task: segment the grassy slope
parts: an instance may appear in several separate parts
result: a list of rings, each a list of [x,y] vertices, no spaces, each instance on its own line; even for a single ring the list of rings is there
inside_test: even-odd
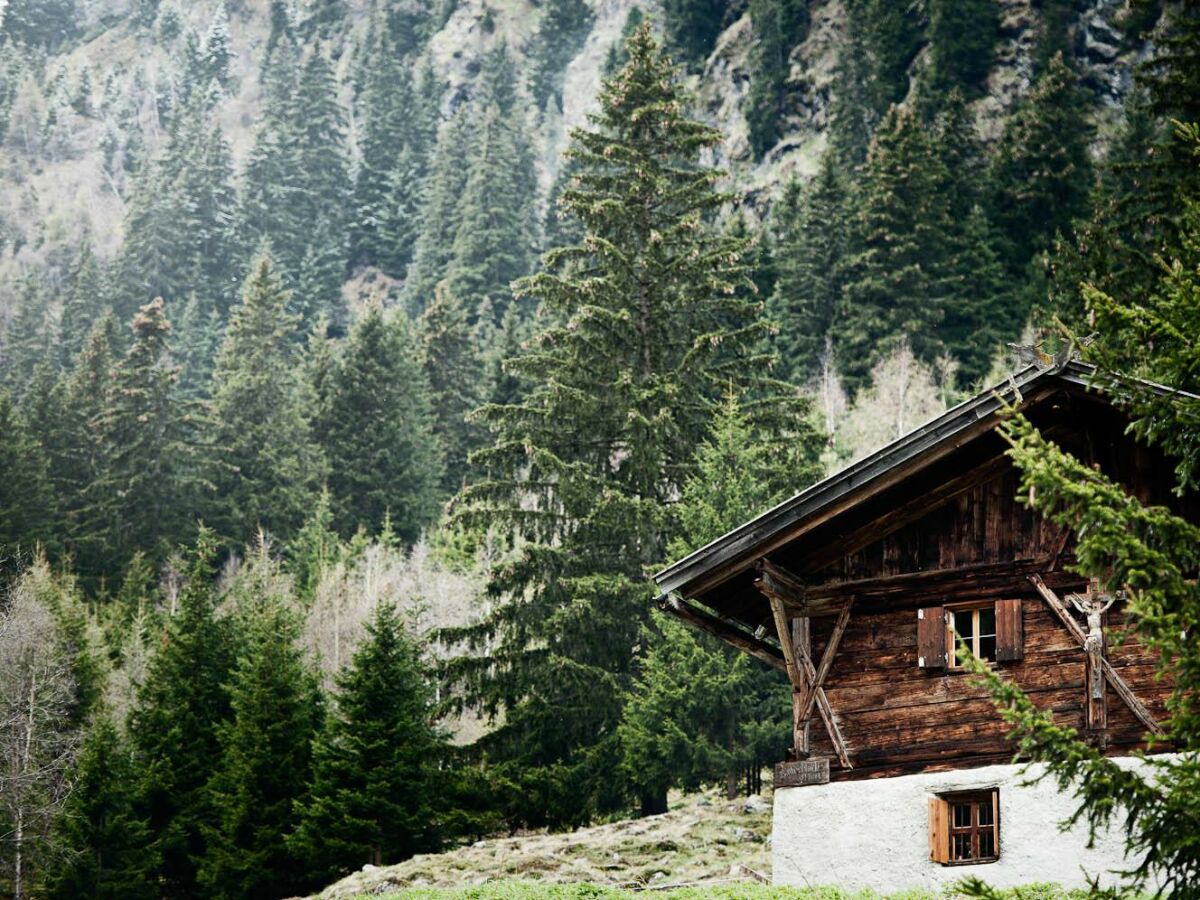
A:
[[[749,813],[744,811],[745,800],[725,801],[717,792],[676,798],[665,815],[595,826],[569,833],[548,834],[540,833],[484,841],[436,855],[421,855],[398,865],[355,874],[323,891],[321,900],[342,900],[364,894],[372,895],[405,888],[457,889],[509,880],[536,881],[543,885],[586,884],[614,888],[724,880],[754,880],[751,871],[770,877],[770,809]]]

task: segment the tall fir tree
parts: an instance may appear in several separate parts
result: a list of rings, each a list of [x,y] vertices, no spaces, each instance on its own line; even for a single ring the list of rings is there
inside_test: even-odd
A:
[[[452,495],[464,486],[468,471],[468,454],[483,445],[484,436],[478,424],[468,420],[468,415],[485,401],[487,384],[482,351],[475,338],[476,330],[471,328],[467,309],[446,282],[438,284],[433,302],[428,306],[418,322],[418,331],[423,350],[425,372],[429,382],[431,404],[435,419],[434,432],[445,452],[446,458],[443,490]]]
[[[101,714],[86,732],[76,763],[72,789],[56,823],[54,840],[59,852],[46,880],[46,895],[53,900],[124,900],[154,900],[158,895],[154,881],[158,860],[148,822],[137,808],[137,771],[128,742],[107,712]]]
[[[664,0],[662,5],[663,27],[668,45],[680,54],[684,62],[693,67],[700,67],[713,48],[723,25],[727,5],[726,0]]]
[[[875,135],[864,177],[844,268],[845,325],[842,329],[843,363],[850,384],[855,387],[865,378],[872,364],[896,342],[907,339],[919,357],[930,362],[943,350],[938,331],[945,309],[939,278],[949,247],[949,199],[937,189],[946,181],[925,124],[913,109],[892,107]]]
[[[215,815],[208,786],[221,761],[218,727],[231,716],[227,685],[237,652],[231,620],[217,618],[214,564],[215,548],[211,533],[201,532],[190,557],[176,612],[168,619],[160,646],[149,662],[144,682],[139,689],[130,725],[141,800],[139,806],[147,819],[160,860],[155,876],[157,897],[187,898],[198,894],[197,867],[205,848],[204,829],[213,825]]]
[[[60,332],[64,362],[69,362],[82,349],[93,323],[101,316],[103,309],[103,295],[102,270],[89,241],[84,240],[67,274],[63,290]]]
[[[1091,130],[1075,73],[1060,54],[1051,59],[1027,99],[1008,124],[991,166],[992,195],[990,213],[1004,240],[1004,260],[1011,274],[1020,277],[1035,254],[1050,247],[1057,232],[1068,233],[1074,220],[1087,214],[1089,193],[1092,187],[1092,168],[1088,152]]]
[[[656,810],[665,809],[666,791],[671,787],[694,788],[724,781],[731,794],[743,770],[752,788],[760,769],[787,751],[791,725],[786,698],[790,689],[784,677],[723,644],[665,615],[655,617],[644,636],[645,653],[621,725],[624,766],[632,782],[657,797]],[[668,548],[670,558],[680,558],[767,509],[820,476],[819,441],[813,432],[785,448],[755,433],[739,400],[731,394],[717,411],[708,438],[697,448],[695,473],[685,481],[676,509],[677,531]]]
[[[838,174],[836,161],[831,153],[826,155],[813,181],[805,189],[793,181],[774,213],[777,237],[775,247],[776,282],[768,303],[768,310],[778,330],[775,342],[783,373],[794,382],[805,383],[817,372],[827,336],[833,333],[841,318],[841,266],[846,247],[845,236],[840,229],[829,227],[829,223],[845,220],[849,213],[846,187]]]
[[[458,672],[485,710],[504,713],[504,722],[480,746],[523,796],[508,813],[514,821],[575,823],[625,804],[630,789],[617,775],[619,744],[616,731],[632,667],[632,650],[650,605],[643,571],[664,558],[670,501],[690,468],[692,446],[702,437],[713,408],[728,384],[755,386],[762,410],[780,414],[776,432],[783,440],[792,408],[784,402],[752,345],[761,337],[760,304],[737,295],[748,279],[742,259],[746,244],[712,229],[704,221],[728,199],[714,188],[720,173],[697,165],[697,155],[721,140],[719,132],[683,116],[686,100],[671,65],[646,24],[628,40],[629,64],[603,83],[593,130],[576,130],[569,153],[581,164],[561,202],[584,226],[583,242],[548,254],[543,271],[524,282],[521,291],[540,302],[550,323],[508,368],[530,380],[530,393],[518,404],[484,407],[479,416],[496,430],[496,445],[476,455],[486,479],[468,489],[463,499],[466,520],[508,529],[522,545],[512,563],[497,571],[490,590],[504,600],[474,633],[491,646],[490,658],[462,662]]]
[[[397,610],[392,605],[379,605],[367,625],[366,634],[347,669],[338,675],[333,707],[313,749],[313,778],[307,794],[296,803],[298,825],[290,841],[295,853],[305,859],[317,883],[370,864],[378,865],[398,862],[418,852],[434,850],[440,845],[439,812],[443,795],[439,763],[445,751],[443,740],[431,726],[431,691],[416,643],[405,633]]]
[[[339,531],[348,535],[361,526],[376,532],[389,514],[401,538],[412,542],[437,516],[439,486],[443,473],[442,451],[434,434],[434,420],[420,351],[405,319],[400,314],[387,316],[376,307],[365,314],[352,329],[342,358],[318,392],[319,411],[314,428],[329,464],[328,486],[333,494]]]
[[[0,485],[0,556],[7,559],[32,552],[38,541],[48,538],[50,498],[47,460],[42,448],[32,436],[26,423],[9,395],[0,387],[0,461],[6,476]]]
[[[315,401],[303,375],[296,336],[297,318],[287,313],[288,293],[267,256],[260,256],[245,284],[242,303],[233,310],[214,372],[213,406],[216,445],[221,448],[221,467],[215,481],[217,498],[210,522],[235,543],[247,542],[258,529],[286,538],[299,530],[324,478],[324,459],[312,436],[310,423]]]
[[[753,40],[750,57],[751,81],[748,97],[747,120],[751,147],[756,156],[760,157],[775,144],[779,136],[779,122],[783,114],[785,87],[789,69],[788,56],[789,49],[803,40],[808,27],[807,0],[750,0],[749,9]]]
[[[531,91],[535,105],[541,110],[551,99],[556,106],[562,106],[562,83],[564,70],[581,47],[588,34],[594,19],[594,14],[585,0],[548,0],[543,6],[532,57]]]
[[[994,58],[994,49],[999,37],[1000,6],[992,0],[930,0],[928,7],[929,24],[928,31],[931,59],[930,85],[934,91],[943,94],[958,89],[973,96],[980,94]]]
[[[287,846],[286,840],[294,826],[293,805],[303,797],[310,779],[311,746],[321,718],[316,676],[308,669],[300,643],[300,619],[287,605],[288,601],[257,580],[277,577],[276,564],[267,556],[265,546],[260,546],[252,581],[253,595],[243,616],[241,650],[230,677],[228,690],[232,717],[219,725],[220,762],[207,788],[215,813],[215,822],[206,829],[206,847],[198,878],[207,895],[216,898],[258,898],[283,897],[304,892],[303,862]]]

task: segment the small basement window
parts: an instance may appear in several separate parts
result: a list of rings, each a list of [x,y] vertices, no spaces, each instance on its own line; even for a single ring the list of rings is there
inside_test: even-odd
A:
[[[949,609],[947,637],[948,643],[947,652],[948,664],[952,669],[961,666],[959,655],[958,639],[959,637],[976,658],[991,662],[996,660],[997,635],[996,624],[996,609],[994,604],[967,608]]]
[[[929,807],[930,827],[930,858],[936,862],[947,865],[955,864],[990,863],[999,859],[999,818],[998,789],[979,792],[946,794],[931,798]]]

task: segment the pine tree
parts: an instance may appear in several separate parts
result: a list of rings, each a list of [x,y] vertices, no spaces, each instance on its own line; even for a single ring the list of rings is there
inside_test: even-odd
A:
[[[64,285],[62,315],[60,328],[61,346],[64,361],[71,361],[83,347],[94,321],[99,318],[102,310],[102,272],[90,242],[85,240],[70,268]]]
[[[418,325],[435,424],[434,432],[447,455],[443,487],[450,495],[463,488],[468,470],[467,455],[482,445],[483,435],[478,424],[468,421],[468,414],[484,402],[486,383],[481,349],[476,344],[465,305],[444,281],[439,284],[433,301],[421,316]]]
[[[220,763],[207,788],[217,821],[206,830],[207,844],[198,879],[208,896],[220,898],[259,898],[289,896],[303,891],[302,863],[284,843],[293,826],[293,804],[302,798],[310,778],[311,742],[319,723],[317,678],[307,669],[299,642],[300,620],[283,598],[272,594],[266,584],[257,584],[252,608],[244,614],[242,647],[228,687],[232,717],[219,726]],[[260,547],[260,557],[252,565],[266,569],[254,574],[269,579],[275,567]]]
[[[991,167],[992,198],[991,215],[1006,243],[1005,262],[1010,272],[1019,277],[1035,253],[1050,247],[1056,232],[1067,232],[1074,220],[1087,214],[1092,171],[1087,149],[1091,135],[1076,77],[1060,54],[1054,57],[1039,78],[1026,101],[1009,122]]]
[[[805,383],[817,372],[827,336],[833,333],[842,315],[840,266],[847,246],[842,230],[829,227],[829,223],[844,221],[848,214],[846,191],[838,175],[833,155],[827,153],[813,181],[804,190],[794,181],[773,215],[778,235],[775,249],[776,283],[767,308],[779,331],[775,343],[783,372],[795,383]]]
[[[110,559],[109,575],[118,573],[137,549],[156,554],[184,538],[190,530],[189,514],[203,494],[205,464],[196,432],[200,422],[177,394],[177,368],[170,362],[168,339],[170,328],[160,299],[144,305],[132,322],[133,344],[113,370],[112,387],[91,426],[96,440],[96,478],[87,486],[79,519],[78,540],[87,554]]]
[[[531,91],[535,105],[541,110],[552,97],[555,105],[562,105],[562,81],[564,70],[581,47],[592,25],[595,16],[588,4],[582,0],[548,0],[543,6],[532,57]]]
[[[929,363],[942,351],[937,329],[945,312],[939,279],[948,253],[949,201],[939,190],[946,177],[932,148],[925,124],[912,109],[892,108],[880,126],[872,145],[844,269],[846,322],[840,330],[843,342],[845,373],[854,387],[867,374],[871,365],[898,341],[909,340],[918,357]]]
[[[865,28],[860,11],[855,4],[848,19],[845,34],[845,41],[838,52],[834,70],[833,95],[830,102],[830,148],[836,159],[848,168],[855,168],[865,163],[873,129],[877,118],[870,95],[871,75]]]
[[[722,28],[726,6],[725,0],[665,0],[662,4],[663,27],[669,47],[677,51],[689,65],[696,66],[704,61],[713,48]]]
[[[928,5],[929,24],[928,35],[932,59],[930,85],[936,93],[947,93],[955,88],[972,95],[979,95],[992,64],[994,48],[999,36],[999,22],[1000,8],[993,0],[932,0]]]
[[[920,7],[914,4],[897,3],[892,0],[856,0],[849,14],[862,16],[865,42],[872,68],[869,91],[872,107],[876,114],[882,115],[891,105],[903,101],[909,90],[909,68],[921,45],[924,35],[924,23],[920,14]]]
[[[534,240],[532,233],[532,183],[528,174],[532,169],[532,160],[525,151],[527,146],[515,127],[506,120],[497,104],[486,107],[477,125],[476,150],[464,188],[459,209],[460,220],[447,269],[447,277],[451,290],[459,296],[473,315],[486,302],[497,323],[511,300],[511,283],[529,271]]]
[[[667,512],[721,391],[753,382],[765,410],[781,413],[777,435],[789,434],[787,408],[751,348],[761,335],[760,304],[737,295],[747,284],[743,243],[709,229],[702,220],[727,199],[713,188],[719,173],[696,165],[699,152],[721,140],[719,132],[684,117],[685,98],[648,25],[630,37],[628,65],[603,84],[594,131],[575,131],[570,154],[581,166],[561,202],[585,227],[583,243],[549,253],[543,271],[524,282],[520,292],[540,302],[548,323],[525,353],[507,363],[509,370],[530,380],[530,394],[517,404],[485,407],[480,414],[496,431],[496,444],[476,456],[488,478],[467,490],[465,520],[507,529],[524,544],[515,561],[498,572],[490,589],[506,601],[478,629],[477,639],[490,641],[490,658],[459,666],[477,700],[488,710],[504,709],[504,725],[488,736],[482,747],[524,796],[510,813],[515,822],[578,822],[626,803],[627,787],[615,773],[619,752],[616,729],[631,671],[631,650],[650,607],[643,569],[664,558]]]
[[[18,396],[23,392],[39,362],[49,358],[56,358],[53,324],[48,315],[48,304],[39,278],[31,272],[24,275],[18,283],[13,316],[3,334],[3,342],[0,346],[0,358],[3,362],[2,383]]]
[[[343,357],[321,392],[316,432],[329,464],[328,486],[334,497],[338,527],[343,534],[350,534],[360,526],[376,531],[389,512],[403,540],[413,541],[436,516],[438,487],[443,474],[441,449],[433,433],[434,421],[420,351],[402,316],[387,317],[377,308],[366,313],[352,329]]]
[[[307,603],[311,603],[323,573],[339,559],[342,548],[337,534],[333,529],[333,518],[332,501],[328,488],[323,487],[310,514],[302,527],[288,545],[289,568],[295,580],[300,598]]]
[[[213,372],[217,354],[221,345],[223,330],[221,314],[215,306],[200,299],[197,295],[193,294],[187,300],[178,319],[174,355],[180,366],[179,387],[182,397],[195,400],[206,400],[211,397]]]
[[[441,780],[437,765],[444,752],[442,739],[431,726],[431,693],[416,643],[405,634],[397,610],[391,605],[379,605],[367,627],[367,632],[348,669],[338,675],[335,704],[313,749],[313,779],[306,797],[295,805],[299,823],[291,841],[294,851],[308,862],[314,880],[320,882],[368,863],[378,865],[397,862],[418,852],[434,850],[440,844]]]
[[[47,461],[42,449],[32,437],[26,424],[7,393],[0,388],[0,471],[6,473],[0,485],[0,557],[5,558],[32,551],[38,542],[48,536],[48,519],[49,497]]]
[[[743,769],[752,775],[787,749],[791,723],[785,698],[790,688],[780,674],[666,616],[656,615],[644,633],[643,644],[648,648],[640,660],[639,673],[621,723],[624,766],[630,780],[646,794],[658,797],[653,811],[664,811],[667,789],[678,786],[690,789],[722,781],[731,789],[733,775]],[[812,432],[785,449],[755,433],[736,397],[731,394],[716,414],[710,435],[696,451],[696,471],[685,483],[676,508],[677,532],[669,547],[670,558],[680,558],[763,511],[820,476],[819,441]]]
[[[221,760],[218,728],[230,715],[230,701],[226,686],[233,666],[235,649],[230,619],[217,619],[213,568],[214,544],[210,533],[202,532],[191,555],[186,578],[178,599],[178,610],[168,621],[159,649],[151,658],[144,683],[139,690],[130,725],[143,808],[161,860],[156,873],[156,897],[191,897],[197,893],[197,864],[204,852],[203,828],[215,819],[207,787]]]
[[[750,58],[751,81],[748,99],[747,121],[751,146],[756,157],[760,157],[775,144],[779,136],[778,123],[783,111],[784,89],[788,73],[788,50],[803,39],[808,27],[808,10],[806,0],[750,0],[749,11],[753,36]]]
[[[153,879],[158,862],[147,820],[138,812],[136,792],[137,772],[128,744],[108,714],[101,714],[88,730],[77,759],[72,789],[55,826],[54,842],[59,851],[59,861],[48,873],[46,891],[51,900],[75,900],[80,897],[95,900],[151,900],[158,896]]]
[[[419,233],[414,246],[412,262],[408,269],[404,289],[404,296],[410,308],[419,310],[432,300],[435,286],[443,277],[452,256],[454,243],[461,220],[461,203],[468,173],[468,159],[464,153],[471,147],[471,124],[467,109],[460,107],[440,129],[432,156],[432,167],[422,191]]]
[[[258,529],[286,537],[299,529],[312,505],[324,474],[324,461],[312,438],[309,417],[314,406],[302,373],[295,334],[298,320],[287,312],[288,295],[268,256],[258,258],[244,287],[242,304],[234,309],[216,364],[213,393],[216,443],[222,450],[222,472],[216,479],[217,505],[212,522],[235,543],[247,541]]]

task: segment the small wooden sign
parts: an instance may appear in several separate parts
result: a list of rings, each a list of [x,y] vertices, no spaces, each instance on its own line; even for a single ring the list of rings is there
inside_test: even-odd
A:
[[[781,762],[774,767],[774,788],[822,784],[830,783],[830,761],[827,757],[802,760]]]

